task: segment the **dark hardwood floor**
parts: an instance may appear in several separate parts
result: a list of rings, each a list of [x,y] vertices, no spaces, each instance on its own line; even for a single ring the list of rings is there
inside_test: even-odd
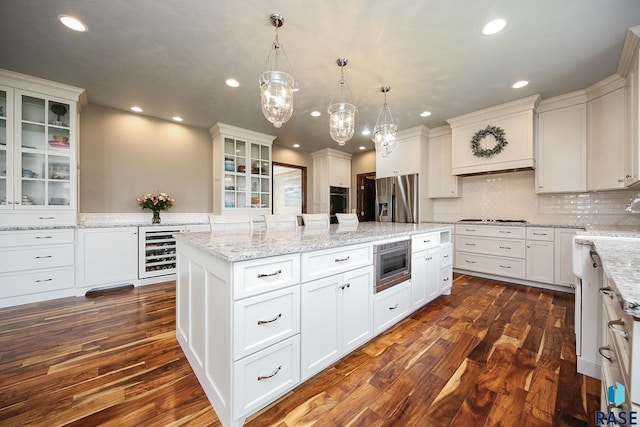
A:
[[[247,421],[247,427],[333,426],[590,426],[599,405],[599,381],[576,374],[573,296],[465,276],[455,276],[452,295],[438,299],[297,388]],[[135,426],[220,425],[175,339],[175,284],[171,282],[91,297],[70,298],[0,309],[0,426],[94,426],[98,425]]]

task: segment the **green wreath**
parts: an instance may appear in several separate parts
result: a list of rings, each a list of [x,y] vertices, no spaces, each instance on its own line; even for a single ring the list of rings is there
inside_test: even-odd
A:
[[[505,133],[502,128],[488,125],[485,129],[480,130],[474,134],[471,140],[471,148],[474,155],[478,157],[482,157],[486,158],[491,157],[501,152],[508,142],[505,138]],[[481,148],[480,141],[488,134],[493,135],[497,143],[493,148],[487,149]]]

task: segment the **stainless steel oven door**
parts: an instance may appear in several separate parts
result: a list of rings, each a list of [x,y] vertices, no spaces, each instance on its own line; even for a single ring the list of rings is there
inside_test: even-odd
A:
[[[401,283],[411,278],[411,243],[409,240],[374,246],[375,257],[376,279],[374,292],[380,292],[393,286]]]

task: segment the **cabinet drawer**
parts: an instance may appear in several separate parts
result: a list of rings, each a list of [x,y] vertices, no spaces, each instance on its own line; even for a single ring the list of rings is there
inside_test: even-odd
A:
[[[428,234],[423,234],[412,237],[412,251],[415,252],[439,245],[440,243],[440,233],[426,233]]]
[[[537,240],[550,241],[554,241],[554,229],[545,227],[527,227],[526,239],[531,240]]]
[[[447,293],[447,291],[451,289],[452,285],[452,265],[447,267],[441,268],[439,278],[440,282],[439,287],[441,293]]]
[[[374,295],[374,332],[376,335],[392,326],[409,313],[410,305],[410,282],[408,281],[401,284]]]
[[[74,262],[74,247],[71,245],[48,246],[0,251],[0,271],[7,272],[13,271],[30,270],[67,266],[72,266]]]
[[[43,230],[31,231],[8,231],[0,233],[0,248],[23,246],[48,245],[59,244],[72,244],[74,241],[74,230],[70,229],[41,229]]]
[[[300,282],[300,254],[285,255],[239,262],[233,264],[234,298],[235,300],[290,286]]]
[[[234,405],[233,414],[234,420],[247,415],[283,394],[298,384],[300,380],[300,339],[299,334],[287,339],[238,361],[233,366],[235,378],[233,388]]]
[[[300,286],[295,286],[242,300],[234,303],[234,352],[233,359],[237,360],[286,338],[299,333],[300,329]]]
[[[525,227],[513,226],[495,226],[481,225],[459,224],[455,224],[455,231],[456,235],[463,235],[487,237],[509,238],[522,239],[526,238],[526,232]]]
[[[13,274],[6,274],[0,275],[0,298],[12,297],[56,290],[66,289],[74,287],[74,270],[72,266],[68,267]]]
[[[467,253],[456,251],[455,262],[455,268],[492,274],[523,279],[525,278],[525,260],[514,258],[502,258],[484,255]]]
[[[440,257],[440,266],[442,267],[451,266],[453,262],[453,256],[452,245],[450,244],[443,244],[442,246],[441,244]]]
[[[361,267],[373,264],[373,253],[371,244],[361,244],[332,249],[302,253],[301,258],[301,281],[305,282],[355,269]]]
[[[517,240],[501,239],[478,237],[456,236],[455,241],[457,251],[461,251],[468,252],[514,258],[525,258],[526,252],[525,240]]]

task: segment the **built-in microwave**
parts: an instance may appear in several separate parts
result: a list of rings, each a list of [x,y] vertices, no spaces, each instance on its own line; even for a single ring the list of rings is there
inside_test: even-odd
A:
[[[374,288],[374,293],[380,292],[403,282],[411,278],[411,239],[405,239],[403,240],[393,241],[374,245],[374,264],[376,271],[376,278]]]

